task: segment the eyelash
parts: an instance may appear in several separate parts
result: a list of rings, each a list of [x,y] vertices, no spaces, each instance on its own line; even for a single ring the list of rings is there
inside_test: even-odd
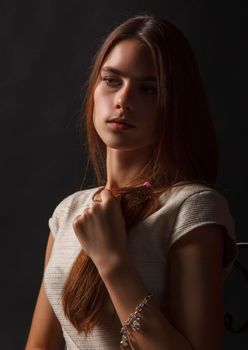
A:
[[[118,81],[109,76],[104,76],[106,77],[102,77],[102,81],[106,82],[108,83],[105,85],[111,86],[109,85],[110,81]]]
[[[105,77],[101,77],[101,79],[106,85],[106,86],[110,87],[114,87],[112,88],[119,86],[117,85],[110,85],[110,81],[114,81],[116,82],[118,81],[110,76],[103,76]],[[153,89],[154,93],[153,91],[152,95],[157,94],[157,90],[156,87],[143,86],[142,89]]]

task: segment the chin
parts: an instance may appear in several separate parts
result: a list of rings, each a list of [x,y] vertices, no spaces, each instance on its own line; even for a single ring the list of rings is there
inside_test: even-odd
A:
[[[132,151],[136,149],[129,146],[125,145],[121,144],[123,145],[117,144],[119,145],[115,144],[106,144],[105,142],[105,144],[107,148],[121,151]]]
[[[104,142],[107,148],[113,149],[121,151],[137,151],[144,152],[144,149],[146,149],[150,146],[148,145],[141,145],[143,146],[137,145],[131,145],[126,143],[126,144],[119,142],[120,143],[114,142],[107,142],[109,143]]]

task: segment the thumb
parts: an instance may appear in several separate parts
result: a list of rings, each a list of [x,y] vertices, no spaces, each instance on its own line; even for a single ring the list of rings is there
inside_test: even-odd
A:
[[[113,195],[112,191],[106,188],[105,188],[100,192],[100,196],[102,201],[105,201],[110,198],[117,200],[120,204],[121,196],[119,195]]]
[[[114,198],[113,197],[112,193],[109,189],[105,188],[100,192],[101,201],[102,200],[103,202],[110,198]]]

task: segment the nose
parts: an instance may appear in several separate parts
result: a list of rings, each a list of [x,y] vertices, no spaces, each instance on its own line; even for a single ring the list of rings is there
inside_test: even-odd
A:
[[[123,86],[118,92],[116,100],[116,107],[117,109],[121,109],[129,111],[132,111],[134,108],[134,99],[133,92],[131,86]]]

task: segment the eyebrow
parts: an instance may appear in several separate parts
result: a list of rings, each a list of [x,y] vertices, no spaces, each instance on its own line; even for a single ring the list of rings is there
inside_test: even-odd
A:
[[[125,73],[121,71],[120,70],[110,66],[105,66],[104,68],[103,66],[101,70],[106,71],[112,72],[113,73],[124,77],[128,77],[128,74]],[[136,78],[133,80],[140,81],[157,81],[156,77],[152,75],[147,75],[149,76],[138,77],[140,78]]]

